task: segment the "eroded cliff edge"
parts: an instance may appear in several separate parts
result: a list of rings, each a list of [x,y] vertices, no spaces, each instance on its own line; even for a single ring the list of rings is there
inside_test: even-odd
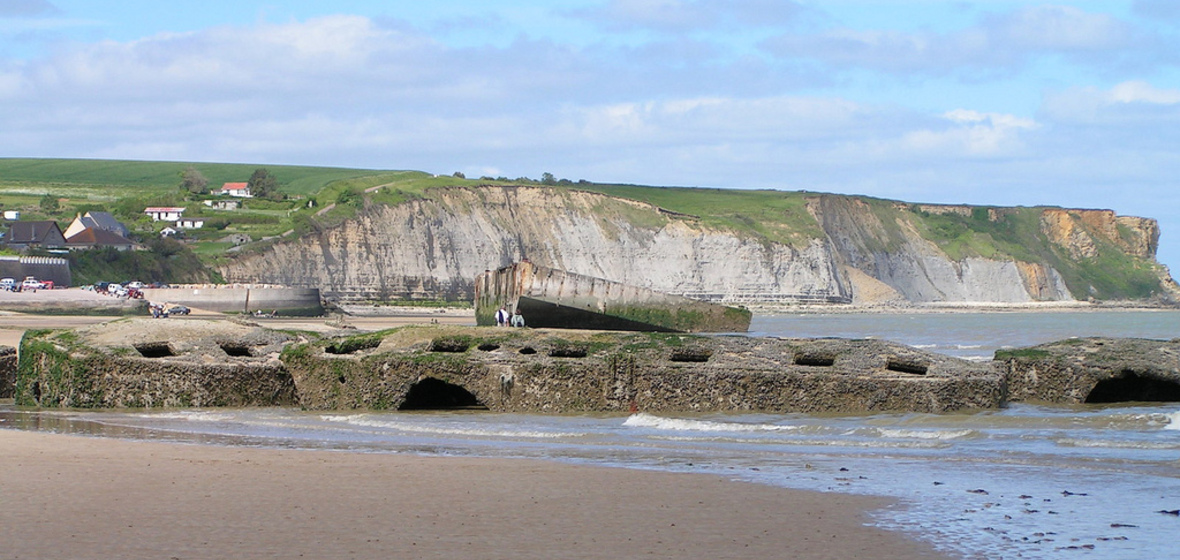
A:
[[[562,188],[488,186],[439,188],[397,205],[365,204],[354,219],[291,237],[226,261],[219,270],[228,281],[273,283],[320,288],[330,298],[347,300],[412,298],[471,300],[474,278],[482,272],[526,259],[541,265],[669,293],[735,303],[848,302],[982,302],[1015,303],[1096,299],[1174,302],[1179,291],[1166,270],[1154,260],[1160,230],[1153,219],[1117,216],[1112,211],[1051,208],[992,208],[911,204],[861,197],[794,192],[781,192],[783,199],[803,210],[795,212],[726,215],[724,222],[603,193]]]

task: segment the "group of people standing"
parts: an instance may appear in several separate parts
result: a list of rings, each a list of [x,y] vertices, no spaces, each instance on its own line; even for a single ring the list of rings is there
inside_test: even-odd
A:
[[[525,321],[518,308],[510,313],[507,311],[506,306],[502,306],[495,314],[496,325],[501,327],[505,326],[518,327],[525,327]]]

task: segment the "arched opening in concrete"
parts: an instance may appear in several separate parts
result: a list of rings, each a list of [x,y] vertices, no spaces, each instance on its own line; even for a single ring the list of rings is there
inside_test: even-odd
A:
[[[487,410],[486,406],[482,403],[470,392],[460,386],[437,379],[428,377],[414,384],[408,393],[404,402],[399,406],[399,410],[431,410],[454,409],[472,409]]]
[[[1085,403],[1151,402],[1180,402],[1180,383],[1147,377],[1130,370],[1123,370],[1118,376],[1099,382],[1087,396]]]

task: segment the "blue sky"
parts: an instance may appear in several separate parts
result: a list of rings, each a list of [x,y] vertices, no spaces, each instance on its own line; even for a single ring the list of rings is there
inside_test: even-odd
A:
[[[902,0],[608,0],[407,2],[339,0],[333,2],[0,0],[0,156],[116,158],[345,166],[515,177],[552,173],[561,178],[646,184],[827,191],[927,202],[1103,208],[1161,220],[1161,262],[1180,266],[1180,24],[1180,1],[1154,0],[1029,2]]]

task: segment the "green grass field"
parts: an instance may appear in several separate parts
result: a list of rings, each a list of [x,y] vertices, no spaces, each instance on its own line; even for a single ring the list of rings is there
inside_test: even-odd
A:
[[[151,190],[168,191],[177,189],[181,173],[189,166],[196,168],[208,179],[210,187],[216,188],[227,182],[246,182],[257,168],[267,168],[278,180],[285,192],[304,195],[317,192],[327,184],[335,181],[374,175],[380,172],[370,170],[299,166],[209,163],[157,162],[112,160],[0,158],[0,192],[17,192],[23,187],[28,192],[40,195],[50,190],[59,196],[68,197],[82,194],[102,196],[104,191]]]

